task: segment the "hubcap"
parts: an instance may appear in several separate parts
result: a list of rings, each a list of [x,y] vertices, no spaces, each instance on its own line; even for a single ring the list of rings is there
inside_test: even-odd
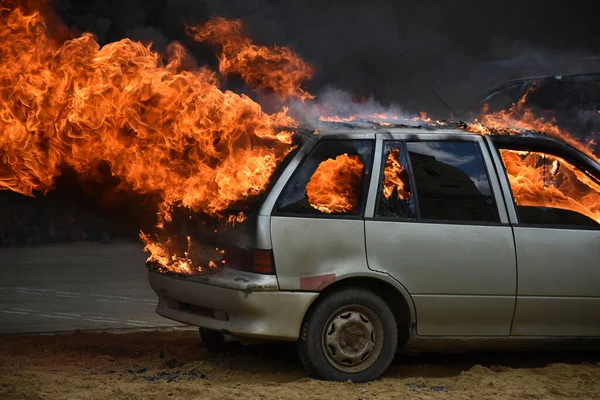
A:
[[[372,365],[381,353],[383,345],[383,328],[379,319],[369,308],[358,305],[348,305],[337,310],[326,323],[323,333],[323,350],[330,364],[342,372],[353,373],[361,372]]]

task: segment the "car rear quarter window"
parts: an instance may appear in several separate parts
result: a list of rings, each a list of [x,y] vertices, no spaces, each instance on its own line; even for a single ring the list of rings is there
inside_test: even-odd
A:
[[[278,215],[335,216],[360,216],[363,212],[372,165],[374,145],[374,140],[321,140],[303,161],[284,188],[277,201],[274,212]]]
[[[478,144],[473,142],[421,141],[405,143],[406,145],[414,180],[420,219],[427,220],[478,222],[498,222],[498,216],[486,168]]]

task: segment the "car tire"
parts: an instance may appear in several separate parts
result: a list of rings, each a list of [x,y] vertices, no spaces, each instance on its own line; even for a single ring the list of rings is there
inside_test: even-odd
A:
[[[202,342],[207,351],[211,353],[218,353],[227,351],[232,348],[232,342],[224,342],[224,337],[221,333],[203,328],[199,328],[199,331]]]
[[[396,353],[398,337],[397,324],[392,312],[383,299],[370,290],[358,287],[346,287],[326,295],[317,302],[308,312],[303,322],[298,343],[299,357],[311,377],[324,380],[364,382],[376,379],[388,368]]]

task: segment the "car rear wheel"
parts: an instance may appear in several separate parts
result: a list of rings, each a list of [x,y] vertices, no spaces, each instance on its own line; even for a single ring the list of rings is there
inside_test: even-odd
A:
[[[394,315],[384,301],[372,291],[357,287],[347,287],[339,290],[325,296],[309,311],[302,325],[298,348],[301,361],[311,376],[320,379],[338,381],[351,380],[357,382],[369,381],[377,378],[385,371],[393,359],[396,351],[398,334]]]

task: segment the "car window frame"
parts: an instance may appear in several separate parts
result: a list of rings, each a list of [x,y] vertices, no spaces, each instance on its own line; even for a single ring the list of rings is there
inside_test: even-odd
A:
[[[514,194],[508,176],[507,170],[499,150],[503,149],[510,150],[510,147],[499,147],[493,142],[491,137],[486,137],[486,142],[488,145],[500,182],[502,188],[503,196],[509,214],[510,224],[515,227],[535,228],[539,229],[597,231],[600,230],[600,223],[596,226],[578,225],[550,224],[524,223],[520,221]],[[536,152],[556,157],[562,158],[580,171],[600,182],[600,177],[591,174],[579,165],[578,162],[567,156],[553,154],[546,149],[537,149],[533,146],[527,150],[518,149],[521,151],[527,151]]]
[[[408,158],[406,146],[406,142],[402,140],[385,140],[382,145],[379,177],[377,184],[375,203],[375,207],[373,213],[374,219],[381,220],[390,220],[404,222],[408,221],[412,222],[419,219],[420,215],[420,212],[418,200],[418,195],[414,189],[415,185],[414,176],[412,172],[412,166]],[[403,153],[407,161],[407,172],[409,175],[409,179],[411,187],[411,196],[414,200],[415,212],[415,216],[412,218],[399,218],[383,216],[377,216],[377,209],[383,195],[383,185],[385,178],[384,174],[387,157],[385,151],[386,145],[390,143],[398,143],[400,146],[400,152]]]
[[[365,215],[369,194],[370,183],[376,156],[376,142],[374,138],[370,137],[348,137],[346,138],[324,138],[317,141],[300,159],[293,172],[285,182],[275,199],[272,207],[271,216],[278,217],[309,218],[315,218],[324,219],[322,218],[353,220],[363,220]],[[332,214],[322,213],[308,214],[300,213],[282,212],[277,209],[277,204],[280,198],[284,194],[287,187],[297,176],[300,172],[306,160],[314,153],[317,148],[325,142],[339,142],[341,141],[366,141],[371,142],[372,148],[370,160],[370,167],[369,174],[366,173],[366,164],[363,173],[363,179],[361,183],[361,189],[358,212],[354,214]]]
[[[376,189],[371,189],[369,195],[374,197],[373,207],[370,213],[366,215],[365,220],[411,223],[455,225],[484,226],[510,226],[510,221],[507,212],[502,188],[494,167],[494,163],[487,145],[480,135],[453,131],[438,133],[425,133],[421,131],[392,134],[386,133],[378,135],[378,140],[382,140],[376,160],[380,163],[380,172],[375,185]],[[385,165],[384,144],[390,142],[402,142],[406,152],[406,142],[429,142],[433,141],[446,142],[463,142],[474,143],[477,147],[490,185],[491,197],[494,202],[498,221],[469,221],[451,220],[423,219],[420,214],[419,197],[414,177],[410,156],[406,153],[408,164],[408,170],[417,208],[418,217],[413,219],[375,216],[375,207],[380,196],[379,185],[383,178],[383,169]],[[372,186],[376,174],[374,172]]]

